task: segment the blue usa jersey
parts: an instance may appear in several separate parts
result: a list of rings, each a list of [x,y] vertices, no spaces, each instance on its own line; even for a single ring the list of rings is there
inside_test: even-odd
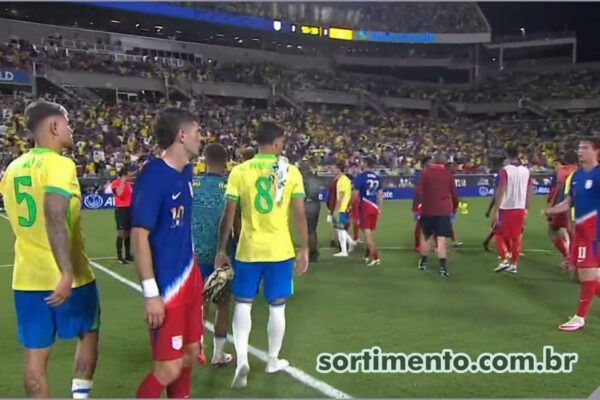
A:
[[[203,265],[213,265],[218,245],[218,238],[219,222],[224,208],[225,200],[226,178],[220,175],[214,174],[207,174],[202,176],[194,182],[194,196],[192,210],[192,229],[194,248],[198,264]]]
[[[196,298],[201,287],[200,275],[195,263],[191,226],[193,192],[192,183],[192,168],[188,165],[180,172],[170,167],[161,159],[155,159],[145,165],[135,183],[132,200],[132,228],[144,228],[150,232],[149,239],[155,278],[166,307],[175,307],[190,303]]]
[[[580,168],[575,172],[571,180],[570,189],[570,194],[575,212],[575,235],[577,239],[592,241],[596,241],[600,239],[600,227],[597,222],[600,205],[600,165],[587,172]]]
[[[378,208],[377,196],[379,191],[383,190],[383,181],[381,177],[374,172],[368,171],[360,174],[354,181],[354,189],[359,192],[360,204],[361,208]]]

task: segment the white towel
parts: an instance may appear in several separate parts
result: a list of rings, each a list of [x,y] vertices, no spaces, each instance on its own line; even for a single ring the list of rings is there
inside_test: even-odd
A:
[[[278,203],[282,202],[289,166],[289,162],[287,158],[281,155],[273,167],[273,173],[275,177],[275,202]]]

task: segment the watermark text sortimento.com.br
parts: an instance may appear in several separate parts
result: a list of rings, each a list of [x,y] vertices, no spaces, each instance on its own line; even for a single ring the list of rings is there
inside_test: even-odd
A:
[[[533,353],[482,353],[474,359],[464,353],[455,353],[449,348],[437,353],[384,353],[380,347],[365,349],[358,353],[322,353],[317,356],[317,363],[316,370],[320,373],[426,373],[541,373],[546,374],[571,373],[578,360],[578,353],[556,353],[553,346],[544,346],[540,356]]]

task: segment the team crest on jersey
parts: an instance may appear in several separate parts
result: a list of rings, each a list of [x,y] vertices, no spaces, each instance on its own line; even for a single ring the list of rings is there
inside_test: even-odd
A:
[[[172,336],[171,342],[172,348],[175,350],[181,350],[183,346],[183,339],[181,335],[173,337]]]
[[[593,182],[591,179],[587,179],[589,180],[586,180],[585,185],[585,189],[588,190],[592,188]]]

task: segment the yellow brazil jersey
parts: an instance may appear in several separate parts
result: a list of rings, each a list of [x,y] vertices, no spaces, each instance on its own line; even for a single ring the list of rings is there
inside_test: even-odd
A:
[[[241,209],[242,228],[236,254],[236,259],[243,262],[279,262],[288,260],[296,256],[289,228],[289,214],[292,198],[305,198],[303,179],[297,167],[290,165],[288,171],[282,199],[279,203],[275,203],[275,191],[273,167],[277,160],[275,155],[258,154],[253,158],[233,168],[228,180],[225,197],[229,200],[238,202]]]
[[[348,212],[348,210],[350,203],[352,191],[352,184],[350,180],[346,175],[342,175],[338,180],[336,185],[337,199],[341,199],[343,195],[343,200],[339,210],[340,213],[344,213]]]
[[[565,198],[570,195],[570,191],[571,181],[574,174],[574,172],[573,172],[566,178],[565,183],[564,192]],[[570,215],[571,221],[574,222],[575,220],[575,212],[573,204],[572,205]]]
[[[85,250],[80,218],[81,194],[74,161],[59,155],[49,149],[35,148],[14,160],[7,169],[0,184],[0,192],[3,196],[7,215],[16,238],[15,247],[15,259],[12,285],[14,290],[37,291],[50,291],[55,289],[60,279],[61,274],[53,256],[46,231],[44,209],[44,193],[56,193],[70,199],[66,222],[69,234],[70,253],[74,276],[73,288],[91,283],[94,279]]]

